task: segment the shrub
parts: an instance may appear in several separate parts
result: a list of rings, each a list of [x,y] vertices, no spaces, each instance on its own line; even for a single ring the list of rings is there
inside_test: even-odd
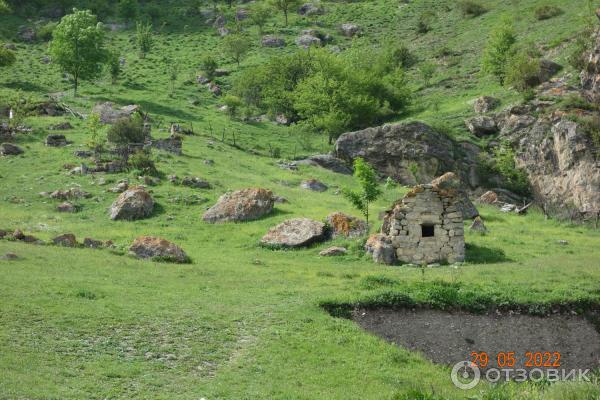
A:
[[[368,226],[369,218],[369,205],[378,198],[382,193],[378,183],[376,172],[368,163],[361,158],[356,158],[354,161],[354,176],[358,182],[361,188],[360,191],[353,191],[345,188],[342,192],[344,197],[365,216],[367,224]]]
[[[458,3],[460,9],[464,16],[472,17],[476,17],[483,14],[488,11],[483,5],[476,1],[472,0],[463,0]]]
[[[217,62],[212,56],[208,55],[201,57],[200,63],[200,67],[208,79],[213,79],[214,77],[215,72],[218,67],[218,63]]]
[[[423,34],[427,33],[432,30],[431,26],[434,21],[435,21],[436,17],[435,13],[431,11],[423,11],[419,16],[417,22],[417,32]]]
[[[152,29],[152,24],[147,23],[137,22],[136,25],[136,43],[138,47],[139,51],[139,58],[145,58],[146,54],[151,50],[153,42]]]
[[[236,63],[239,66],[241,60],[251,48],[251,44],[250,40],[246,37],[240,34],[232,34],[225,37],[222,42],[223,48],[224,53],[232,58]]]
[[[126,146],[130,144],[134,144],[143,143],[145,139],[145,133],[143,129],[143,123],[142,118],[136,115],[134,118],[122,118],[116,121],[109,129],[107,135],[107,140],[110,142],[119,146]]]
[[[129,21],[135,19],[138,13],[139,5],[137,0],[120,0],[117,5],[118,15],[125,20]]]
[[[231,95],[228,95],[223,98],[223,102],[227,108],[227,112],[230,117],[234,118],[237,116],[240,109],[243,105],[242,101],[239,97]]]
[[[506,66],[507,62],[514,44],[516,43],[516,36],[511,22],[507,20],[503,20],[497,27],[493,29],[491,33],[483,53],[482,62],[482,72],[495,76],[502,85],[505,80]]]
[[[577,71],[585,69],[587,62],[587,55],[591,48],[593,42],[590,38],[591,35],[589,31],[586,30],[578,35],[576,40],[571,50],[567,56],[567,63]]]
[[[506,66],[505,77],[505,81],[508,85],[512,86],[517,90],[523,93],[529,89],[535,87],[539,82],[540,63],[538,58],[530,55],[525,51],[518,51],[509,58]]]
[[[16,56],[14,52],[1,46],[0,47],[0,67],[6,67],[11,65],[15,63],[16,59]]]
[[[597,154],[600,150],[600,117],[596,115],[578,118],[578,121],[584,131],[590,138]]]
[[[562,14],[563,10],[559,7],[552,5],[544,5],[536,8],[534,12],[535,18],[538,20],[545,20],[553,18]]]
[[[153,176],[158,174],[155,164],[154,160],[153,160],[149,151],[139,150],[129,157],[128,162],[131,167],[138,171],[143,175],[153,175]]]
[[[508,143],[504,143],[494,150],[494,160],[495,162],[494,169],[504,178],[507,188],[516,193],[526,196],[530,194],[529,184],[526,172],[521,169],[516,167],[515,160],[515,153]]]
[[[52,39],[52,34],[54,30],[58,24],[57,22],[49,22],[41,26],[36,30],[36,34],[39,39],[43,41],[48,41]]]

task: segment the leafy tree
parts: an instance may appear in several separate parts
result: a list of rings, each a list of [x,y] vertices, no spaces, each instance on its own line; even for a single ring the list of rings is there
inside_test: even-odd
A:
[[[94,151],[94,156],[96,160],[99,160],[103,147],[102,145],[103,141],[100,137],[103,127],[101,123],[100,116],[98,113],[93,113],[88,116],[87,122],[87,127],[90,134],[90,139],[87,143],[88,148]]]
[[[15,63],[16,59],[16,56],[14,52],[10,50],[5,48],[0,44],[0,67],[7,67]]]
[[[373,168],[362,158],[356,158],[354,161],[354,175],[360,186],[360,191],[353,191],[349,189],[344,189],[342,192],[344,197],[349,200],[352,205],[364,215],[368,225],[369,219],[369,205],[376,200],[382,193],[378,183],[377,176]]]
[[[419,72],[426,86],[429,86],[431,80],[435,73],[437,69],[437,68],[436,64],[429,62],[425,62],[419,66]]]
[[[493,29],[487,43],[483,53],[482,64],[482,72],[495,76],[499,80],[500,84],[504,84],[507,60],[510,57],[513,46],[516,42],[516,35],[512,23],[505,18],[497,27]]]
[[[239,97],[231,95],[228,95],[223,98],[224,103],[227,107],[227,111],[228,115],[232,118],[236,118],[238,114],[240,109],[243,105],[242,101]]]
[[[218,64],[216,60],[210,55],[206,55],[201,58],[200,63],[200,67],[205,74],[208,79],[213,79],[215,74],[216,69],[218,68]]]
[[[8,14],[12,12],[12,10],[5,0],[0,0],[0,14]]]
[[[270,5],[277,10],[283,12],[285,20],[285,26],[289,25],[288,24],[288,14],[290,10],[300,5],[300,0],[269,0]]]
[[[143,143],[145,139],[145,133],[143,127],[143,120],[139,114],[137,114],[131,118],[122,118],[116,121],[109,129],[107,133],[107,138],[108,142],[114,144],[117,150],[121,155],[126,163],[129,156],[129,145]]]
[[[179,71],[179,66],[177,62],[170,62],[167,66],[166,72],[170,82],[170,93],[173,94],[175,89],[175,85],[178,77]]]
[[[524,92],[534,87],[539,84],[540,62],[539,58],[536,57],[525,50],[521,50],[512,55],[508,60],[506,65],[505,82],[520,92]]]
[[[251,45],[250,40],[246,37],[242,35],[238,34],[227,35],[223,40],[223,49],[224,53],[232,58],[237,64],[239,66],[241,60],[250,49]]]
[[[249,17],[251,24],[257,26],[259,35],[263,35],[263,29],[271,15],[270,8],[268,5],[262,2],[257,2],[251,7]]]
[[[152,47],[153,43],[152,28],[152,24],[140,22],[138,21],[136,24],[136,41],[139,51],[139,57],[143,59],[150,51]]]
[[[111,79],[111,84],[114,85],[117,81],[122,72],[119,53],[115,52],[110,52],[108,60],[108,71],[110,75]]]
[[[63,71],[71,75],[74,81],[74,95],[76,96],[80,79],[87,80],[95,78],[101,73],[103,65],[107,58],[107,53],[104,47],[104,33],[101,24],[97,23],[96,17],[87,10],[82,11],[74,9],[73,13],[63,17],[53,32],[53,39],[50,44],[49,48],[53,61],[60,66]]]
[[[120,0],[117,7],[118,15],[122,18],[128,21],[136,18],[139,10],[139,5],[137,0]]]

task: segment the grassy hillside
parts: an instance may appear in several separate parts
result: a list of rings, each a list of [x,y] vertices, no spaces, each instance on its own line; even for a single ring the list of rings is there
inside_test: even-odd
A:
[[[55,65],[41,63],[47,44],[17,44],[18,63],[0,74],[0,103],[16,95],[39,100],[49,93],[60,93],[62,101],[86,115],[97,101],[112,101],[119,104],[140,104],[164,130],[154,128],[153,137],[166,137],[169,122],[192,124],[197,135],[185,137],[183,157],[155,151],[158,169],[165,175],[201,176],[214,186],[201,190],[172,185],[167,179],[150,188],[158,206],[150,218],[134,222],[110,221],[106,211],[117,195],[105,191],[123,178],[140,183],[134,172],[91,176],[70,175],[63,165],[81,162],[72,154],[90,140],[85,121],[70,117],[27,117],[24,121],[34,132],[16,138],[25,151],[22,156],[0,158],[0,229],[21,229],[46,241],[61,233],[116,242],[115,250],[71,249],[0,240],[0,255],[14,251],[20,259],[0,262],[0,399],[162,398],[175,399],[414,399],[417,391],[434,399],[598,399],[600,388],[591,384],[480,386],[466,393],[453,387],[448,369],[364,332],[350,320],[332,317],[318,305],[323,302],[349,302],[377,298],[386,292],[405,293],[425,303],[446,299],[451,307],[457,299],[444,297],[440,288],[451,286],[464,306],[475,308],[492,304],[524,304],[540,309],[552,304],[575,304],[583,308],[600,302],[600,232],[589,227],[559,224],[534,211],[525,216],[506,215],[491,207],[479,208],[490,232],[483,236],[466,231],[467,259],[463,265],[422,268],[378,266],[362,253],[362,241],[338,239],[332,243],[349,246],[349,255],[332,259],[317,255],[332,242],[297,251],[271,251],[257,245],[268,228],[290,217],[307,217],[321,220],[336,209],[358,215],[336,190],[354,185],[352,178],[305,165],[292,172],[278,167],[268,148],[280,148],[282,158],[290,159],[330,150],[325,136],[298,132],[269,122],[247,123],[232,120],[217,109],[220,101],[195,82],[200,56],[213,53],[233,75],[217,79],[226,91],[238,72],[277,53],[292,51],[299,31],[313,24],[293,14],[288,28],[282,27],[282,16],[274,15],[264,32],[284,35],[289,45],[283,49],[264,49],[258,42],[239,68],[220,54],[220,39],[201,16],[186,16],[181,2],[171,2],[151,53],[141,61],[132,43],[132,29],[109,33],[110,44],[126,58],[123,77],[114,87],[106,77],[83,85],[76,99]],[[519,97],[478,72],[481,50],[488,31],[503,14],[515,15],[519,37],[538,43],[551,58],[562,62],[589,11],[587,1],[485,1],[488,12],[477,18],[465,18],[452,1],[415,0],[409,3],[378,0],[348,3],[324,2],[328,13],[319,18],[322,29],[336,35],[335,45],[345,48],[352,43],[337,32],[337,25],[351,20],[364,28],[363,40],[375,44],[391,34],[409,45],[419,60],[437,63],[437,72],[426,87],[416,67],[407,73],[416,96],[407,118],[447,124],[455,137],[472,141],[461,120],[472,112],[469,101],[482,94],[499,96],[506,105]],[[265,187],[290,200],[270,216],[251,223],[207,225],[200,216],[224,191],[251,186]],[[192,264],[182,265],[139,261],[127,255],[127,248],[138,235],[158,235],[179,244],[192,259]],[[79,213],[56,213],[57,202],[37,193],[79,186],[94,197],[78,201]],[[45,147],[48,126],[68,120],[76,129],[63,132],[74,143],[64,148]],[[11,42],[18,27],[28,22],[17,15],[0,18],[1,39]],[[559,4],[565,13],[547,21],[535,21],[532,11],[541,4]],[[388,188],[373,207],[375,216],[407,191],[405,187]],[[430,32],[419,36],[414,29],[423,10],[434,10],[437,16]],[[297,187],[306,178],[317,178],[330,186],[325,193],[308,192]],[[170,93],[166,70],[169,61],[181,66],[174,92]]]

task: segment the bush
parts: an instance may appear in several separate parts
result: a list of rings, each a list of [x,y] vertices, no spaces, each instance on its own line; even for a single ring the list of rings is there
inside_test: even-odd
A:
[[[472,17],[476,17],[481,15],[487,12],[487,9],[483,5],[476,1],[472,0],[463,0],[458,3],[460,9],[464,16]]]
[[[590,37],[591,37],[591,33],[586,30],[578,35],[573,47],[567,56],[567,63],[577,71],[581,71],[585,69],[587,62],[587,56],[591,48],[593,42]]]
[[[582,128],[591,140],[597,154],[600,152],[600,117],[596,115],[592,116],[589,116],[578,118],[578,122],[582,127]]]
[[[494,154],[494,159],[495,163],[494,168],[504,179],[508,189],[518,194],[525,196],[529,196],[530,190],[527,175],[522,169],[516,167],[515,160],[515,153],[508,143],[504,143],[495,149]]]
[[[498,26],[493,29],[491,33],[483,53],[482,62],[482,72],[495,76],[501,84],[504,84],[506,71],[506,65],[511,53],[513,46],[516,42],[516,35],[511,22],[507,20],[503,20]]]
[[[11,65],[15,63],[16,59],[16,56],[14,52],[8,49],[6,49],[2,46],[0,44],[0,67],[6,67]]]
[[[546,20],[561,15],[564,11],[559,7],[551,5],[543,5],[535,9],[534,15],[537,20]]]
[[[239,97],[231,95],[227,95],[223,97],[223,102],[227,108],[227,112],[229,116],[233,118],[237,117],[238,114],[240,109],[243,105],[243,102]]]
[[[52,34],[54,30],[58,24],[57,22],[49,22],[37,28],[36,34],[39,39],[43,41],[48,41],[52,39]]]
[[[122,18],[127,21],[135,19],[138,13],[139,5],[137,0],[120,0],[117,5],[118,15]]]
[[[126,146],[130,144],[136,144],[143,143],[145,139],[145,133],[143,129],[143,122],[140,116],[136,116],[132,118],[122,118],[116,121],[109,129],[107,135],[107,140],[110,142],[119,146]]]
[[[417,32],[423,34],[427,33],[432,30],[431,26],[434,21],[435,21],[436,17],[435,13],[431,11],[423,11],[419,16],[417,23]]]
[[[202,57],[200,61],[200,67],[205,74],[208,79],[213,79],[214,77],[215,72],[218,67],[217,61],[211,56],[209,55],[205,55],[207,56]]]
[[[151,156],[150,151],[139,150],[129,157],[128,162],[131,167],[138,171],[143,175],[152,175],[154,176],[158,174],[154,161]]]
[[[519,51],[512,55],[507,61],[505,75],[505,82],[520,92],[524,93],[529,89],[534,87],[539,83],[540,63],[538,58],[530,55],[525,51]]]

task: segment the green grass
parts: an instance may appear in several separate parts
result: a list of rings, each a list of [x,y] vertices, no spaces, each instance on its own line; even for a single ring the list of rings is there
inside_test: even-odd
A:
[[[233,121],[217,110],[218,100],[193,83],[201,54],[213,52],[234,75],[240,70],[219,54],[219,39],[210,28],[180,16],[175,7],[153,50],[143,61],[138,59],[128,31],[110,34],[111,46],[119,48],[127,59],[124,77],[113,87],[106,78],[81,86],[81,98],[67,93],[62,100],[86,114],[97,101],[141,104],[164,129],[171,122],[192,123],[197,135],[185,138],[183,157],[155,151],[158,169],[166,175],[196,175],[208,180],[214,189],[198,190],[171,184],[165,179],[151,190],[159,206],[152,217],[137,222],[109,221],[107,210],[117,195],[105,191],[123,177],[138,182],[134,173],[105,175],[108,185],[98,185],[99,176],[69,176],[63,165],[80,163],[72,154],[89,140],[84,122],[70,117],[25,119],[35,131],[16,140],[26,150],[22,156],[0,159],[0,228],[20,228],[45,240],[70,231],[82,241],[84,237],[116,241],[116,250],[74,249],[0,241],[0,255],[13,250],[21,259],[0,263],[0,398],[68,399],[95,398],[234,399],[400,399],[435,393],[439,398],[462,399],[466,394],[452,387],[448,369],[366,333],[348,319],[332,317],[320,304],[428,303],[443,309],[459,305],[477,311],[491,304],[506,305],[588,304],[600,302],[599,232],[588,227],[559,224],[533,210],[528,216],[505,215],[490,207],[480,208],[490,232],[484,236],[467,232],[467,263],[458,267],[421,268],[376,266],[362,251],[360,241],[335,240],[332,244],[347,245],[351,252],[345,256],[328,259],[317,254],[331,242],[298,251],[274,251],[258,246],[259,239],[270,227],[290,217],[302,216],[322,220],[331,212],[338,210],[358,215],[335,190],[353,185],[352,178],[305,165],[297,171],[283,171],[269,155],[269,146],[281,148],[282,158],[294,158],[330,150],[323,135],[296,136],[293,130],[267,122],[250,124]],[[406,72],[417,94],[409,117],[447,125],[455,138],[477,142],[465,129],[462,119],[472,113],[469,101],[482,94],[499,96],[506,105],[518,97],[479,73],[479,57],[487,32],[502,14],[513,13],[520,36],[559,49],[582,28],[587,1],[577,0],[550,21],[535,21],[534,10],[542,4],[562,5],[560,1],[482,1],[488,12],[476,18],[464,18],[450,1],[417,0],[405,5],[380,0],[348,3],[325,2],[329,13],[320,18],[324,30],[336,34],[336,45],[347,47],[351,42],[337,34],[338,24],[352,20],[363,26],[366,38],[375,43],[390,33],[402,38],[422,61],[432,60],[440,66],[430,85],[425,87],[416,69]],[[252,223],[212,225],[201,222],[201,214],[226,190],[263,186],[290,200],[270,216]],[[19,45],[18,64],[0,74],[0,102],[18,89],[34,98],[71,88],[54,66],[38,62],[45,53],[45,44]],[[557,384],[545,389],[527,384],[495,388],[480,386],[467,394],[476,398],[598,398],[599,390],[593,385]],[[138,235],[159,235],[180,245],[194,262],[182,265],[140,261],[126,255],[126,249]],[[282,28],[280,15],[265,30],[285,36],[289,46],[282,50],[254,48],[240,69],[263,61],[267,56],[294,49],[293,38],[312,23],[294,16],[289,28]],[[58,202],[38,196],[38,192],[69,188],[76,184],[94,197],[78,201],[80,213],[64,214],[53,211]],[[61,149],[42,146],[47,126],[69,119],[76,129],[64,132],[74,145]],[[439,14],[431,32],[418,36],[415,27],[419,13],[432,8]],[[182,66],[174,94],[169,93],[164,59],[176,60]],[[405,188],[388,189],[372,209],[375,216],[405,192]],[[313,176],[331,187],[324,193],[305,192],[298,183]],[[13,16],[0,19],[0,32],[7,39],[24,20]],[[454,55],[434,58],[445,45]],[[154,128],[153,137],[167,137],[167,132]],[[232,77],[218,78],[226,90]]]

